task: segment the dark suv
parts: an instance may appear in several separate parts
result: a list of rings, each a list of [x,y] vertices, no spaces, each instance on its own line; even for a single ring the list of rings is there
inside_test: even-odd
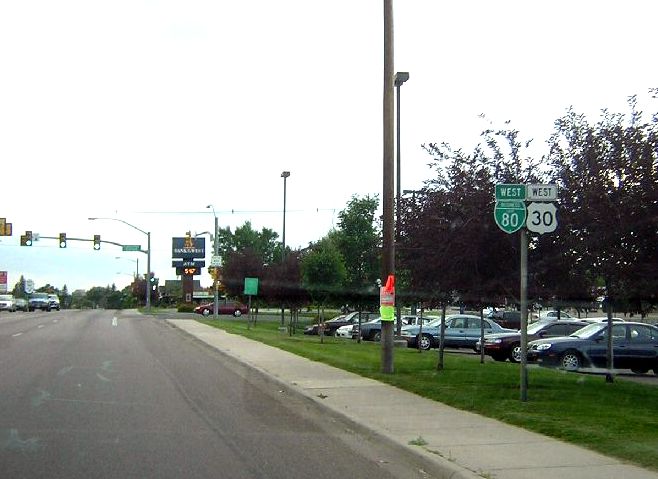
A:
[[[47,293],[34,293],[29,296],[28,307],[29,311],[34,311],[37,309],[44,311],[51,311],[51,303]]]

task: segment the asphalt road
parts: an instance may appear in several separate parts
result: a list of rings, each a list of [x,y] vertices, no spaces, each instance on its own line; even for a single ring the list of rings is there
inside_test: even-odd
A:
[[[157,319],[128,312],[91,310],[0,314],[0,476],[10,478],[236,478],[424,478],[428,477],[406,453],[377,444],[336,417],[327,416],[313,403],[280,390],[276,383],[237,363]]]

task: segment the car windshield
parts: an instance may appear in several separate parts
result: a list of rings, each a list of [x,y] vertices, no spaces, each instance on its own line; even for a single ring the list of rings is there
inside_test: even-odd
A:
[[[575,332],[570,335],[571,337],[575,337],[583,339],[588,339],[599,334],[603,330],[607,329],[607,325],[604,323],[592,323]]]
[[[552,324],[551,322],[545,321],[539,321],[537,322],[532,324],[528,326],[527,330],[527,334],[531,334],[532,335],[536,334],[541,331],[547,327],[547,325]]]

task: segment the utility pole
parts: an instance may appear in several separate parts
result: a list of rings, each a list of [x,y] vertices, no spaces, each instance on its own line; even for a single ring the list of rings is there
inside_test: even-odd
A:
[[[394,59],[393,11],[392,0],[384,0],[384,73],[383,110],[383,238],[382,265],[382,280],[385,281],[388,276],[395,274],[395,253],[394,200],[394,102],[393,93]],[[393,321],[382,321],[382,346],[381,353],[382,373],[393,373],[394,369],[393,356],[393,333],[394,325]]]

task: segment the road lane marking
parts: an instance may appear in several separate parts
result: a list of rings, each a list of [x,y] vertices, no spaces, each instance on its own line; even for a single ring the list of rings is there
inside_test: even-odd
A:
[[[59,321],[56,319],[55,319],[51,322],[56,323]]]
[[[42,324],[38,325],[38,329],[45,327],[43,326],[45,325]]]
[[[113,317],[112,322],[112,326],[114,327],[118,326],[117,318],[115,317]]]
[[[17,337],[23,334],[23,332],[18,332],[20,333],[16,333],[11,336],[13,337]]]

